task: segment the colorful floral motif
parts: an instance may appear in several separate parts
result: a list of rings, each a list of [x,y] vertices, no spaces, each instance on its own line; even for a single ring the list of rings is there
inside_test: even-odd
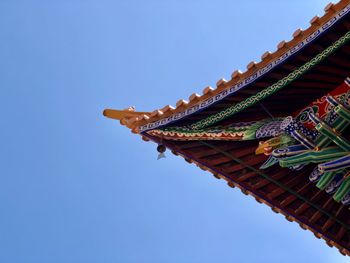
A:
[[[349,108],[350,102],[350,93],[349,86],[345,83],[332,91],[328,94],[322,97],[314,102],[309,106],[301,110],[301,112],[297,114],[296,120],[303,124],[307,128],[311,129],[315,128],[315,124],[309,119],[309,114],[312,113],[316,115],[325,120],[328,124],[332,124],[337,116],[335,113],[329,115],[328,113],[331,112],[334,106],[327,101],[327,97],[330,96],[334,97],[343,104]]]

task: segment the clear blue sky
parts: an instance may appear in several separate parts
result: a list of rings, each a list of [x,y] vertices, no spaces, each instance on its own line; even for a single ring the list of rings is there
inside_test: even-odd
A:
[[[315,14],[321,14],[328,0],[261,1],[197,0],[137,0],[86,0],[34,1],[0,0],[0,113],[1,117],[0,142],[0,263],[45,263],[186,262],[279,262],[324,262],[340,263],[350,261],[305,230],[237,190],[229,188],[224,182],[168,153],[167,158],[157,162],[156,145],[144,142],[116,122],[101,116],[104,108],[122,109],[132,105],[143,111],[153,110],[176,101],[215,83],[221,76],[229,80],[232,70],[243,69],[251,60],[259,60],[261,54],[268,50],[273,51],[281,40],[290,38],[295,29],[308,26],[308,22]]]

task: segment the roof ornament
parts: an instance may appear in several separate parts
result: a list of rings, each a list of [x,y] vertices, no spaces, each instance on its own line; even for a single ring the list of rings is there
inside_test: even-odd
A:
[[[166,147],[162,144],[160,144],[157,146],[157,150],[159,153],[157,159],[158,160],[162,158],[166,158],[165,154],[163,153],[166,151]]]
[[[127,108],[122,110],[106,109],[103,111],[103,115],[107,117],[112,119],[119,120],[122,125],[128,125],[133,119],[136,120],[140,119],[142,117],[147,119],[150,114],[150,112],[137,112],[134,106],[131,106]]]

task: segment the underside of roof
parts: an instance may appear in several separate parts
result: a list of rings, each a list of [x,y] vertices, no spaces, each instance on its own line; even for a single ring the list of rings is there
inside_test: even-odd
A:
[[[107,110],[103,113],[110,118],[118,119],[135,133],[139,133],[145,140],[150,140],[171,150],[176,155],[180,155],[188,162],[193,163],[202,169],[211,172],[216,178],[227,180],[229,187],[238,187],[245,194],[252,195],[258,202],[267,204],[274,212],[283,214],[287,220],[297,222],[302,228],[312,231],[316,237],[324,239],[328,245],[337,247],[342,254],[350,256],[350,213],[349,206],[333,199],[335,198],[308,179],[317,167],[313,162],[303,164],[301,169],[290,169],[275,165],[260,169],[268,159],[269,155],[256,155],[259,141],[258,137],[252,137],[232,124],[255,127],[267,119],[278,120],[291,116],[295,116],[306,107],[338,89],[349,89],[350,84],[345,85],[344,81],[350,74],[350,0],[344,0],[334,4],[330,4],[325,8],[326,14],[320,18],[316,17],[311,20],[311,27],[304,31],[297,30],[289,42],[282,41],[275,53],[265,52],[260,63],[250,62],[246,73],[235,71],[230,81],[219,80],[216,90],[209,87],[204,89],[202,97],[196,94],[191,95],[189,102],[179,100],[176,108],[168,106],[150,113],[146,112],[136,112],[131,108],[121,111]],[[332,143],[337,147],[337,140],[344,137],[344,142],[350,139],[348,126],[343,126],[342,137],[336,132],[336,127],[331,127],[337,136]],[[229,128],[229,132],[218,134],[217,129]],[[315,132],[322,133],[323,129],[316,130],[313,125]],[[323,152],[317,146],[317,152]],[[273,134],[264,137],[275,137]],[[185,133],[191,134],[186,137]]]

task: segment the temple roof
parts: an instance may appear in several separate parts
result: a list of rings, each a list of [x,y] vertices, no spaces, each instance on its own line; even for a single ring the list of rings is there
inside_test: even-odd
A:
[[[253,61],[247,64],[247,70],[243,72],[236,70],[231,74],[231,80],[220,79],[217,81],[215,89],[209,86],[203,89],[202,95],[195,93],[189,96],[188,100],[181,99],[176,102],[176,107],[168,105],[150,112],[141,112],[138,114],[127,115],[130,111],[128,109],[121,119],[121,124],[126,126],[131,129],[134,133],[138,133],[166,124],[170,123],[174,120],[167,122],[170,116],[176,117],[176,120],[189,116],[231,95],[253,83],[271,71],[277,66],[288,58],[293,56],[316,40],[320,36],[335,24],[339,20],[350,11],[350,0],[342,0],[335,4],[330,3],[324,8],[325,12],[321,17],[315,16],[310,21],[310,27],[304,30],[298,28],[293,34],[291,40],[287,41],[284,40],[277,44],[277,50],[273,52],[268,51],[262,54],[260,63]],[[114,118],[115,114],[113,110],[105,110],[103,115]],[[214,102],[207,102],[214,98]]]
[[[181,156],[188,162],[193,163],[202,169],[211,172],[216,178],[226,180],[229,186],[241,189],[244,194],[251,195],[260,203],[268,204],[274,212],[283,214],[287,220],[297,222],[302,228],[312,231],[316,237],[324,239],[328,245],[337,247],[342,254],[350,255],[350,211],[347,206],[333,200],[331,196],[308,180],[315,166],[309,164],[299,171],[273,166],[264,170],[260,169],[267,157],[263,155],[255,155],[258,144],[256,140],[242,140],[248,133],[242,131],[242,127],[255,127],[266,118],[278,119],[287,116],[291,116],[319,98],[323,98],[332,91],[350,85],[343,82],[349,75],[350,62],[347,58],[350,54],[350,0],[343,0],[335,4],[328,4],[322,17],[315,17],[311,19],[309,28],[305,30],[297,29],[293,35],[293,40],[279,42],[276,52],[264,52],[260,62],[249,62],[246,72],[234,71],[231,80],[227,81],[220,79],[216,88],[206,87],[202,95],[192,94],[188,101],[179,100],[174,108],[169,105],[151,112],[138,112],[132,107],[122,110],[105,110],[103,115],[118,120],[134,132],[140,134],[144,140],[150,140],[163,145],[177,155]],[[210,138],[221,127],[229,127],[234,133],[220,133],[222,140]],[[190,136],[177,137],[187,129],[192,132]],[[239,124],[235,126],[228,126],[235,122]],[[350,133],[348,128],[344,134]]]

